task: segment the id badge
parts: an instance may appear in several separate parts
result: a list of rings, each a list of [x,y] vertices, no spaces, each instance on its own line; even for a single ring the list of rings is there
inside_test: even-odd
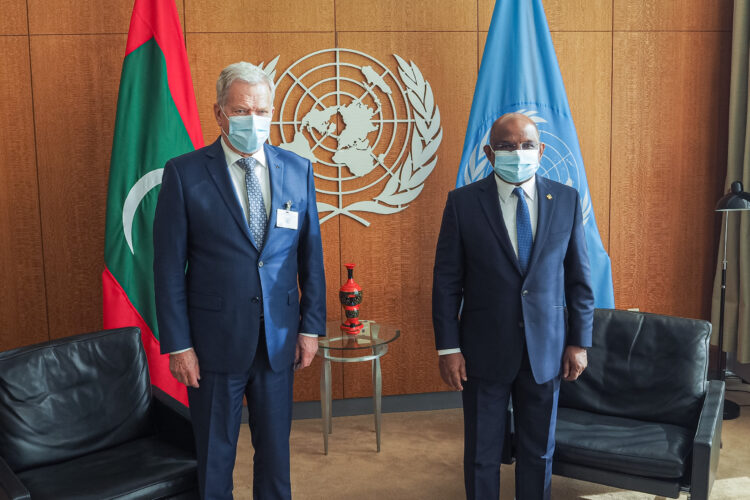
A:
[[[298,212],[287,209],[277,209],[277,227],[281,228],[285,228],[294,230],[298,230]]]

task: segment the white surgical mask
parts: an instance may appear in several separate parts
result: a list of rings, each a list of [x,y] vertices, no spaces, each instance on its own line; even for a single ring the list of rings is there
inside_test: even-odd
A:
[[[539,149],[529,149],[527,150],[504,151],[494,150],[494,163],[493,168],[497,175],[507,182],[512,183],[518,183],[523,182],[529,179],[535,174],[539,167]]]
[[[229,122],[229,130],[226,134],[231,144],[240,151],[246,153],[253,153],[259,150],[269,137],[270,133],[271,118],[257,115],[227,116],[222,109],[222,112]]]

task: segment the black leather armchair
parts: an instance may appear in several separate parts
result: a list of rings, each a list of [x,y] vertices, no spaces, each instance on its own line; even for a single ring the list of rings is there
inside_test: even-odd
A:
[[[687,491],[693,500],[707,500],[718,467],[725,382],[707,380],[709,343],[711,326],[709,322],[652,314],[613,310],[595,310],[593,347],[588,350],[588,368],[576,382],[561,382],[553,474],[677,499],[681,491]]]
[[[0,499],[70,500],[133,499],[198,499],[196,460],[191,422],[186,408],[150,384],[146,358],[137,328],[124,328],[80,335],[0,353]]]

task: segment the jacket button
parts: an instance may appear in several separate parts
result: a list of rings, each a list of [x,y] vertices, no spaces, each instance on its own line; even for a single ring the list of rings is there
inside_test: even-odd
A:
[[[258,297],[253,297],[251,300],[252,303],[256,303],[256,304],[260,302],[260,298]]]
[[[527,296],[529,293],[529,291],[527,290],[523,290],[522,295],[523,296]]]
[[[518,324],[518,325],[520,328],[524,328],[524,324],[521,320]]]
[[[262,268],[264,264],[263,261],[261,261],[258,263],[258,267],[261,268]]]

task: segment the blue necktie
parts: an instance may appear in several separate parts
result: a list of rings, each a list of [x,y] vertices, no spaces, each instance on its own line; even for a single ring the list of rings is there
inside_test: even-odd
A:
[[[518,250],[518,257],[522,273],[525,275],[527,272],[533,244],[533,236],[528,208],[526,203],[523,188],[517,187],[512,191],[518,199],[516,211],[516,226]]]
[[[267,222],[267,216],[262,192],[260,184],[254,172],[257,161],[251,157],[240,158],[237,163],[245,170],[245,180],[249,214],[248,221],[249,228],[258,249],[262,248],[266,232]]]

